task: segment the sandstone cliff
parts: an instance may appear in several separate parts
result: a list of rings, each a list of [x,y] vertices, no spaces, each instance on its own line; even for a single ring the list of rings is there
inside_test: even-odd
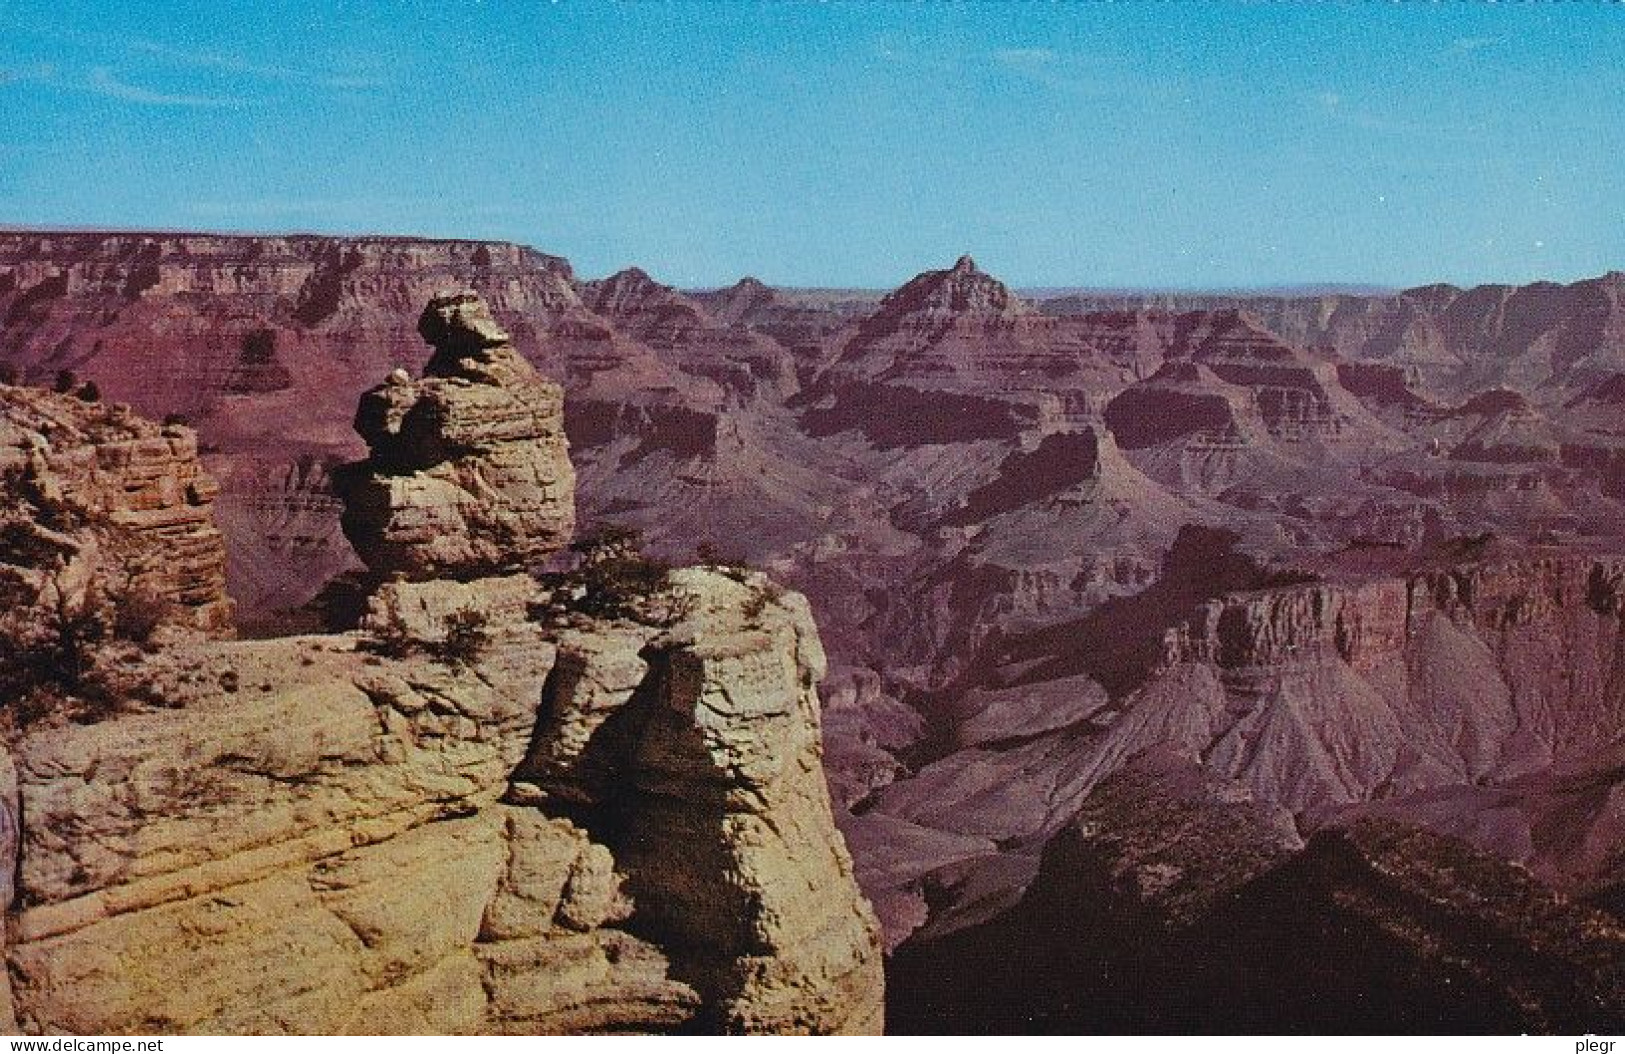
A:
[[[515,356],[477,300],[434,301],[422,326],[437,350],[423,381],[387,385],[359,414],[385,470],[408,458],[431,475],[449,450],[479,462],[463,479],[493,484],[486,508],[462,502],[449,551],[444,532],[395,545],[378,566],[408,573],[378,585],[357,632],[251,642],[181,641],[131,657],[130,681],[146,686],[96,723],[38,720],[9,744],[10,781],[0,830],[16,832],[8,947],[9,1006],[24,1031],[85,1033],[600,1032],[610,1031],[879,1032],[883,1017],[878,927],[858,888],[823,785],[818,695],[825,659],[806,601],[759,578],[695,569],[674,573],[663,588],[660,624],[596,619],[560,610],[527,574],[493,575],[567,540],[573,498],[555,393]],[[432,486],[401,488],[386,523],[443,515],[446,506]],[[96,460],[106,435],[60,434],[55,450]],[[548,469],[546,487],[500,475],[502,465]]]
[[[0,485],[7,499],[0,517],[0,579],[23,590],[10,604],[83,604],[89,591],[100,592],[102,600],[143,598],[155,620],[223,636],[231,633],[233,604],[225,594],[225,549],[210,512],[218,487],[198,463],[196,434],[183,426],[158,426],[134,415],[127,407],[106,405],[71,395],[0,384]]]
[[[741,586],[695,571],[679,587],[695,600],[690,617],[662,639],[641,628],[588,627],[562,636],[491,610],[487,645],[469,665],[376,655],[358,635],[181,648],[150,659],[141,674],[157,686],[156,701],[106,723],[39,730],[15,745],[22,850],[9,960],[18,1019],[27,1030],[81,1032],[581,1032],[699,1028],[738,1031],[878,1031],[881,982],[873,919],[857,891],[822,788],[814,686],[823,662],[804,603],[769,604],[746,629]],[[553,781],[583,778],[605,748],[579,727],[583,708],[626,736],[611,738],[623,799],[585,803],[528,778],[532,758],[550,758]],[[449,603],[473,611],[483,592],[471,589]]]

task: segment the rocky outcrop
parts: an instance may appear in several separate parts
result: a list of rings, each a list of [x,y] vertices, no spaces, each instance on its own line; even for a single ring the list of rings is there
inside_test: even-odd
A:
[[[1393,821],[1364,820],[1318,832],[1303,844],[1285,811],[1254,800],[1243,788],[1205,772],[1193,759],[1149,751],[1095,788],[1074,822],[1046,850],[1037,876],[1017,907],[1000,918],[936,943],[907,948],[895,960],[893,1025],[900,1031],[1174,1032],[1491,1033],[1607,1032],[1618,1028],[1625,1003],[1625,930],[1617,920],[1543,887],[1521,870],[1454,841]],[[993,950],[1021,947],[1017,958]]]
[[[181,425],[158,426],[134,415],[128,408],[36,389],[0,385],[0,485],[8,504],[0,514],[0,578],[21,588],[26,595],[10,602],[80,605],[91,591],[107,602],[141,602],[154,622],[182,626],[217,636],[231,635],[233,606],[225,591],[225,549],[211,514],[218,487],[198,462],[196,434]]]
[[[430,352],[413,333],[417,313],[434,293],[468,287],[478,291],[524,356],[561,379],[573,357],[591,358],[606,327],[581,304],[567,261],[510,243],[387,237],[273,237],[147,233],[0,233],[0,357],[32,383],[48,383],[64,368],[96,381],[105,395],[157,420],[179,413],[198,431],[206,468],[222,484],[221,523],[227,527],[228,583],[244,625],[257,632],[305,603],[333,576],[356,566],[339,527],[339,507],[302,466],[311,461],[326,466],[353,460],[365,452],[350,426],[360,393],[399,366],[415,374]]]
[[[358,417],[376,452],[371,466],[423,477],[407,496],[449,479],[515,485],[454,506],[462,532],[449,548],[385,538],[376,566],[399,574],[375,584],[358,632],[251,642],[179,641],[127,657],[130,692],[88,724],[43,718],[20,730],[0,758],[0,839],[15,836],[6,963],[16,1027],[41,1033],[282,1033],[879,1032],[883,1019],[878,925],[856,886],[823,779],[817,686],[826,662],[806,601],[761,578],[694,569],[671,575],[660,626],[558,614],[528,574],[494,575],[565,541],[571,509],[529,499],[541,465],[569,484],[556,396],[515,353],[476,298],[437,298],[421,323],[436,352],[419,383],[398,380],[368,398]]]
[[[826,661],[811,617],[801,597],[779,597],[764,577],[744,580],[696,569],[673,573],[672,590],[683,619],[658,636],[636,632],[616,638],[567,636],[546,694],[550,709],[515,780],[531,784],[602,835],[626,870],[629,888],[644,907],[638,921],[673,957],[673,969],[706,997],[705,1027],[733,1032],[878,1031],[881,1023],[872,995],[881,985],[877,923],[853,885],[851,861],[835,829],[819,760],[822,754],[816,688]]]
[[[17,743],[22,856],[10,959],[19,1019],[28,1030],[80,1032],[558,1032],[699,1029],[742,1031],[878,1031],[881,968],[872,917],[857,892],[820,780],[815,684],[823,659],[803,601],[787,597],[746,612],[747,589],[696,571],[683,580],[691,614],[666,640],[647,630],[585,626],[560,637],[510,613],[523,590],[403,583],[415,596],[395,603],[427,614],[398,625],[413,652],[399,659],[378,655],[357,635],[186,648],[146,660],[154,701],[108,723],[41,730]],[[653,704],[619,762],[623,797],[590,801],[562,789],[592,772],[597,753],[571,754],[583,703],[618,710]],[[465,665],[435,661],[437,611],[480,611],[485,642]],[[552,759],[548,779],[532,778],[538,756]]]
[[[372,572],[420,578],[476,576],[534,566],[567,543],[574,526],[574,471],[567,454],[561,389],[542,379],[518,353],[475,293],[436,297],[423,312],[419,329],[436,351],[416,383],[400,371],[361,398],[355,426],[369,446],[369,460],[348,468],[338,485],[345,503],[343,528]]]

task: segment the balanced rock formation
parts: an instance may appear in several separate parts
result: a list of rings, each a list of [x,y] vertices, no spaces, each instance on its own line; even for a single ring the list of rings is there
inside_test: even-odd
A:
[[[563,396],[558,386],[542,379],[517,351],[476,294],[465,292],[434,298],[421,316],[418,331],[436,350],[416,383],[401,370],[362,397],[354,423],[370,449],[368,461],[350,467],[338,484],[345,502],[344,531],[374,573],[412,578],[471,577],[528,567],[563,547],[574,528],[574,476],[563,426]]]
[[[73,395],[0,384],[0,489],[8,500],[0,510],[0,581],[23,592],[8,596],[8,604],[37,602],[80,606],[93,589],[105,600],[140,598],[154,620],[219,636],[231,634],[233,607],[225,592],[225,549],[210,512],[218,488],[199,463],[196,434],[181,425],[159,426],[133,415],[127,407],[103,404]]]

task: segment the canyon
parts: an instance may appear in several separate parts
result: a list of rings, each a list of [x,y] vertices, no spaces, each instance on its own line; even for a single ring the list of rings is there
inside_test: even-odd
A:
[[[279,1029],[300,1014],[337,1031],[369,1000],[422,1030],[874,1030],[885,946],[889,1026],[910,1031],[1307,1030],[1610,1031],[1625,1013],[1625,288],[1625,279],[1300,297],[1020,295],[965,257],[877,297],[775,289],[751,278],[721,290],[679,291],[635,268],[584,282],[563,259],[511,244],[411,238],[0,233],[0,362],[32,388],[0,385],[17,483],[57,475],[88,518],[133,523],[131,547],[178,554],[143,580],[180,633],[208,635],[140,659],[166,695],[146,713],[42,731],[16,750],[24,851],[11,956],[18,1018],[41,1028]],[[653,558],[708,567],[672,573],[683,616],[666,629],[536,624],[537,583],[569,569],[568,541],[610,524],[639,529]],[[190,992],[173,1008],[93,959],[89,941],[183,940],[213,927],[219,978],[256,956],[288,966],[247,996]],[[738,927],[740,909],[851,881],[832,911]],[[15,551],[73,547],[61,565],[95,567],[112,536],[53,538],[21,509]],[[451,639],[470,610],[492,638],[477,671],[421,657]],[[470,885],[467,917],[416,933],[439,882]],[[748,848],[762,885],[701,895]],[[314,815],[339,816],[360,841],[336,849],[309,828]],[[110,811],[96,773],[123,771],[140,788]],[[366,651],[367,636],[415,642],[412,659]],[[284,742],[280,726],[322,728],[316,742]],[[785,975],[820,979],[799,1004]],[[221,786],[166,790],[204,772]]]

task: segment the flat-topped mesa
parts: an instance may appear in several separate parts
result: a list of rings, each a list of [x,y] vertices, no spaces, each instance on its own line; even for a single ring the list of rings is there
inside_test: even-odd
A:
[[[462,292],[433,297],[419,320],[419,333],[436,349],[416,382],[399,369],[382,385],[362,394],[354,425],[369,447],[369,458],[341,471],[336,486],[344,502],[343,531],[373,573],[411,578],[470,578],[521,570],[562,549],[573,533],[575,476],[564,431],[562,389],[544,378],[519,354],[477,294]]]

